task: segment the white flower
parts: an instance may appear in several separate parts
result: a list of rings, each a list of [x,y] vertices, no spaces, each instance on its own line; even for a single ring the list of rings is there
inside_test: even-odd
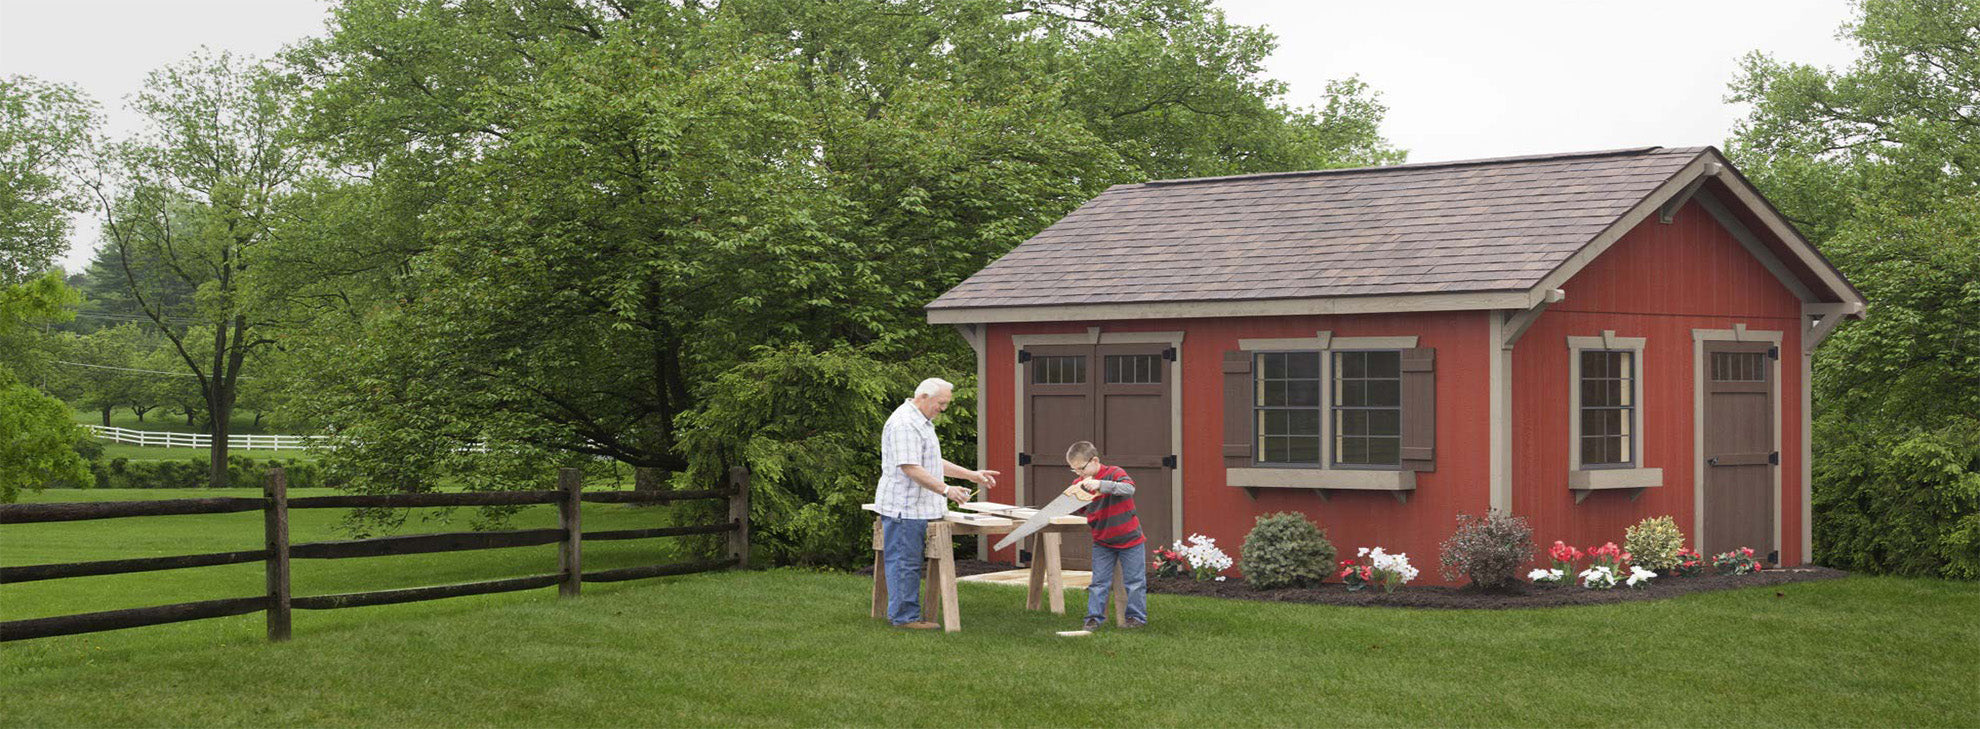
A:
[[[1557,581],[1561,579],[1563,574],[1561,570],[1557,569],[1533,569],[1528,576],[1529,580],[1534,581]]]
[[[1654,572],[1643,568],[1639,566],[1632,565],[1630,569],[1630,575],[1626,582],[1629,587],[1637,587],[1641,583],[1646,583],[1658,575]]]
[[[1362,549],[1360,553],[1370,558],[1370,565],[1375,572],[1396,575],[1398,583],[1407,583],[1419,576],[1419,571],[1410,564],[1406,553],[1388,554],[1380,547],[1376,547],[1371,550],[1367,548]]]
[[[1579,573],[1583,586],[1589,589],[1610,589],[1617,583],[1616,575],[1608,565],[1598,565],[1589,568]]]
[[[1357,556],[1367,556],[1370,552],[1369,548],[1363,547],[1358,550]],[[1378,553],[1380,548],[1377,548]]]
[[[1220,575],[1215,578],[1216,581],[1225,581],[1227,576]]]

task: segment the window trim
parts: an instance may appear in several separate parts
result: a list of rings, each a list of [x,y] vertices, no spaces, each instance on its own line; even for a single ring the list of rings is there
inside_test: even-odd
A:
[[[1569,488],[1577,492],[1577,503],[1590,491],[1608,489],[1639,489],[1662,486],[1662,469],[1648,467],[1647,434],[1643,427],[1648,403],[1643,396],[1648,369],[1644,355],[1647,337],[1618,337],[1614,330],[1603,330],[1600,336],[1568,336],[1568,455]],[[1626,464],[1584,464],[1581,459],[1582,434],[1581,355],[1586,350],[1629,352],[1633,361],[1631,418],[1632,460]]]
[[[1246,468],[1225,467],[1227,486],[1248,488],[1286,488],[1319,489],[1323,496],[1328,489],[1392,491],[1402,500],[1415,487],[1416,473],[1399,467],[1336,467],[1331,462],[1332,424],[1328,404],[1331,400],[1333,365],[1332,352],[1336,350],[1407,350],[1419,348],[1419,336],[1335,337],[1329,330],[1318,330],[1313,337],[1283,338],[1240,338],[1236,348],[1249,354],[1292,351],[1320,353],[1322,391],[1321,428],[1323,456],[1319,464],[1283,464],[1257,463],[1254,450],[1251,466]],[[1256,373],[1250,377],[1255,389]]]
[[[1252,390],[1250,409],[1252,413],[1251,454],[1251,467],[1273,469],[1310,469],[1319,467],[1327,463],[1327,450],[1329,427],[1326,391],[1329,355],[1325,351],[1272,349],[1268,350],[1246,350],[1252,361],[1252,372],[1250,379]],[[1257,404],[1259,400],[1258,383],[1262,377],[1259,356],[1265,354],[1317,354],[1318,370],[1319,404],[1313,407],[1319,421],[1318,441],[1319,459],[1314,463],[1284,462],[1267,462],[1260,460],[1260,439],[1264,437],[1257,426],[1258,414],[1266,408],[1289,411],[1305,408],[1290,406],[1262,406]],[[1286,437],[1305,437],[1301,436],[1281,436]]]
[[[1331,376],[1331,365],[1335,354],[1353,352],[1394,352],[1397,356],[1397,404],[1393,409],[1397,414],[1398,428],[1394,437],[1397,442],[1397,461],[1393,464],[1365,464],[1343,463],[1338,460],[1334,439],[1330,437],[1323,441],[1323,459],[1331,470],[1379,471],[1402,470],[1402,454],[1403,412],[1401,391],[1402,387],[1402,350],[1415,347],[1391,349],[1341,346],[1324,352],[1323,357],[1328,366],[1323,368],[1323,376],[1328,376],[1324,382],[1323,399],[1323,432],[1330,432],[1334,414],[1340,406],[1330,396],[1333,391],[1334,382]],[[1392,408],[1364,407],[1349,406],[1359,410],[1388,410]],[[1364,436],[1365,438],[1389,436]]]

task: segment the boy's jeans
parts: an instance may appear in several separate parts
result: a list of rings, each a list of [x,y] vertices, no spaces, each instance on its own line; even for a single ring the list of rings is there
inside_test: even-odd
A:
[[[882,520],[885,580],[888,594],[888,619],[895,625],[918,621],[922,618],[920,594],[927,520],[888,517],[883,515]]]
[[[1115,564],[1120,565],[1126,595],[1125,616],[1128,620],[1147,621],[1146,593],[1146,542],[1132,547],[1117,549],[1094,544],[1092,548],[1092,576],[1088,592],[1087,620],[1104,620],[1107,601],[1111,590]]]

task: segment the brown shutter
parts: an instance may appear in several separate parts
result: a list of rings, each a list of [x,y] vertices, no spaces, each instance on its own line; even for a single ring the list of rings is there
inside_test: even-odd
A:
[[[1404,349],[1401,354],[1401,418],[1402,422],[1401,469],[1411,471],[1435,471],[1435,421],[1436,417],[1434,348],[1429,348]]]
[[[1250,351],[1231,350],[1224,353],[1222,364],[1224,387],[1224,431],[1222,451],[1225,467],[1249,467],[1253,465],[1252,452],[1253,387],[1251,370],[1252,358]]]

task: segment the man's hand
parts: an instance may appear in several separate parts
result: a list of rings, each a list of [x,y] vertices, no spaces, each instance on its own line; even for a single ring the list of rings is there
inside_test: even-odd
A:
[[[970,491],[956,486],[945,486],[943,492],[945,497],[959,504],[966,503],[971,493]]]
[[[995,487],[996,483],[996,476],[1000,475],[999,471],[985,469],[973,472],[971,480],[981,485],[986,489]]]

